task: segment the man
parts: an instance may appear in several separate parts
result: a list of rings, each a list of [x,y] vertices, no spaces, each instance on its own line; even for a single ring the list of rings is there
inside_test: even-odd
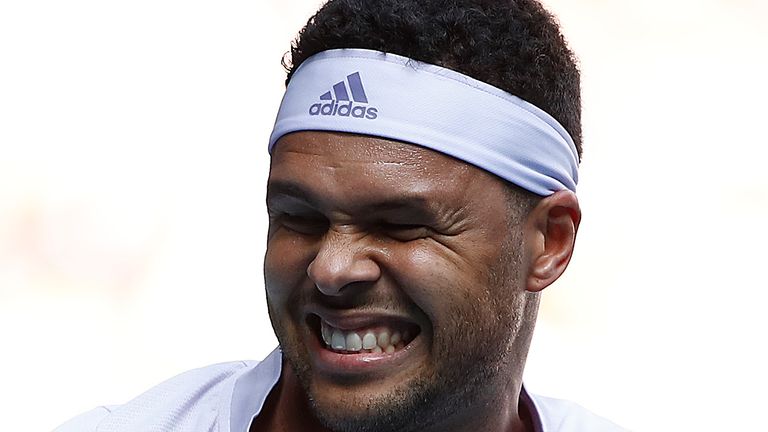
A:
[[[265,274],[269,314],[281,347],[262,362],[241,362],[213,366],[177,376],[122,406],[99,408],[61,427],[60,431],[472,431],[607,431],[619,428],[571,403],[528,395],[522,385],[522,374],[536,318],[540,292],[562,274],[570,260],[581,216],[575,190],[581,149],[579,72],[553,18],[535,0],[330,0],[301,31],[288,60],[288,86],[269,144],[272,159],[266,199],[270,218]]]

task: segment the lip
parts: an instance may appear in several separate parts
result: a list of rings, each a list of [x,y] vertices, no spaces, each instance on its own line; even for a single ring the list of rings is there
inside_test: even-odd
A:
[[[417,325],[412,320],[398,316],[378,313],[365,313],[357,311],[350,313],[343,313],[315,308],[307,313],[305,323],[308,327],[307,342],[311,359],[319,373],[338,376],[364,376],[391,375],[398,372],[408,365],[413,365],[422,345],[422,334],[418,335],[407,345],[401,349],[390,354],[384,353],[338,353],[328,349],[322,343],[316,330],[309,325],[310,316],[314,315],[318,318],[337,328],[344,330],[350,330],[388,322],[408,323],[410,325]]]

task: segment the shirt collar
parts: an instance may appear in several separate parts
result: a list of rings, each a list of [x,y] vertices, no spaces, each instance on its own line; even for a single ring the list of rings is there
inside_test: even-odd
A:
[[[282,364],[282,356],[279,347],[274,350],[261,362],[256,366],[251,366],[248,371],[240,376],[235,382],[229,408],[230,429],[226,432],[248,432],[253,419],[259,414],[271,390],[277,383],[281,374]]]

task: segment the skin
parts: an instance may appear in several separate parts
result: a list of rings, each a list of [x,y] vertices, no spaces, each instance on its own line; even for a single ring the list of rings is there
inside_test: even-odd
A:
[[[519,404],[523,368],[535,321],[539,292],[560,276],[570,260],[581,214],[574,194],[566,191],[541,199],[529,213],[514,215],[507,184],[489,173],[445,155],[413,145],[377,138],[326,132],[300,132],[283,136],[273,151],[267,197],[270,218],[265,273],[270,318],[286,358],[280,383],[271,393],[262,413],[252,425],[251,431],[388,431],[531,431],[528,415]],[[419,326],[420,332],[397,366],[352,371],[325,366],[317,355],[317,335],[306,318],[317,312],[395,315]]]

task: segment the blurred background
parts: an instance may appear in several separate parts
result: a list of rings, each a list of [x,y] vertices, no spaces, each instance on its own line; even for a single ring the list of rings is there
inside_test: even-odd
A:
[[[262,275],[266,220],[263,202],[268,165],[266,143],[283,90],[284,74],[279,62],[296,32],[320,4],[319,0],[198,2],[162,0],[124,2],[28,0],[0,2],[0,388],[3,430],[44,431],[95,405],[123,403],[149,387],[184,370],[222,361],[263,358],[276,344],[266,314]],[[635,431],[762,430],[768,380],[764,331],[768,328],[766,266],[768,187],[766,122],[768,93],[768,2],[757,0],[552,0],[545,2],[561,21],[563,30],[582,62],[585,146],[579,193],[584,215],[575,257],[566,276],[546,290],[526,374],[527,386],[535,393],[573,400]]]

